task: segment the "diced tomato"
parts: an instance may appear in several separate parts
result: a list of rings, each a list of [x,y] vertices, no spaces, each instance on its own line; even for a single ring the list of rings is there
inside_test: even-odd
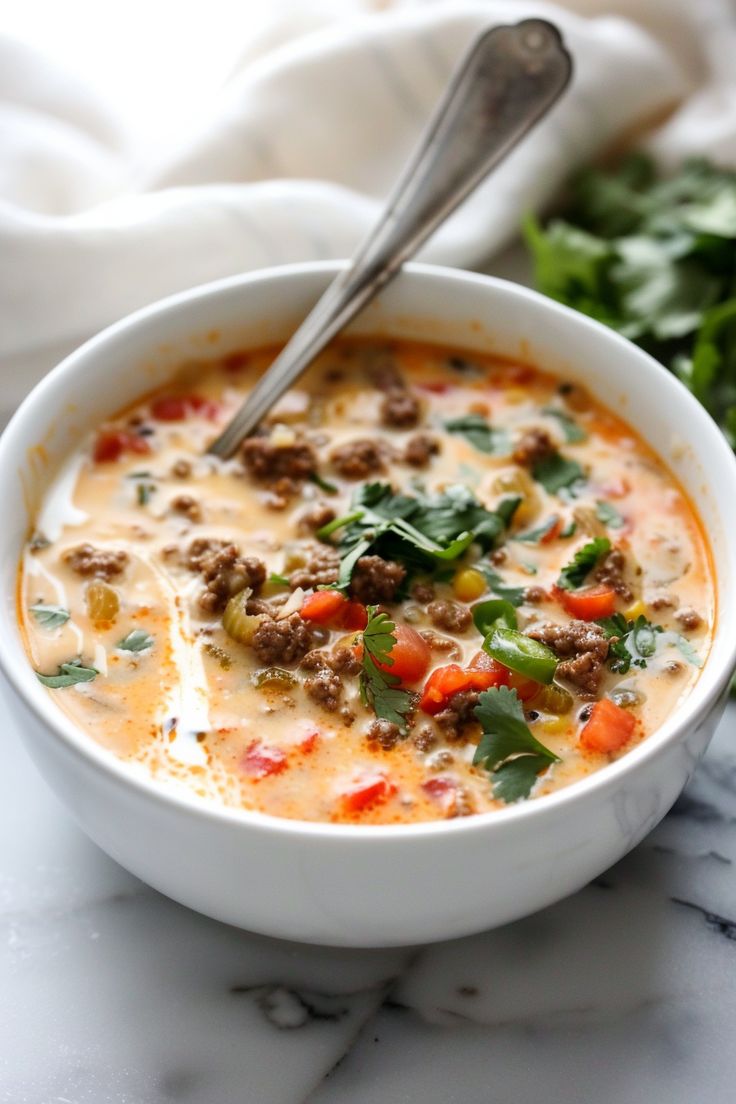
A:
[[[589,621],[610,616],[614,613],[616,595],[613,589],[603,586],[597,586],[578,592],[568,591],[559,587],[554,587],[554,594],[566,611],[576,618]]]
[[[148,454],[151,450],[146,438],[126,430],[103,430],[98,434],[93,449],[93,459],[97,462],[110,462],[118,460],[125,453]]]
[[[280,773],[287,768],[288,764],[287,756],[283,750],[275,746],[262,743],[254,740],[248,747],[241,761],[241,766],[246,773],[257,779]]]
[[[354,600],[350,600],[346,604],[340,616],[339,623],[341,627],[347,630],[363,630],[366,626],[368,622],[368,615],[367,610],[364,604]]]
[[[518,698],[524,703],[534,697],[540,689],[542,684],[534,680],[514,672],[510,672],[509,680],[508,684],[511,688],[516,690]]]
[[[604,698],[593,705],[590,717],[580,732],[580,743],[585,749],[601,753],[611,753],[619,750],[631,739],[636,723],[635,718],[628,712],[608,699]]]
[[[318,590],[306,597],[299,612],[302,619],[319,624],[325,624],[336,619],[347,604],[347,600],[341,592],[333,590]]]
[[[508,684],[510,673],[508,669],[480,651],[473,659],[468,668],[464,669],[456,664],[445,665],[434,670],[425,684],[419,708],[430,715],[434,715],[442,710],[451,696],[458,692],[466,690],[483,690],[496,686]]]
[[[306,755],[314,751],[319,741],[319,732],[315,729],[305,734],[297,745],[297,749]]]
[[[428,392],[438,394],[446,394],[450,389],[451,385],[445,382],[439,381],[427,381],[429,382],[418,383],[417,386],[421,389]]]
[[[601,491],[604,497],[618,499],[625,497],[631,491],[631,486],[628,480],[624,477],[620,477],[602,486]]]
[[[151,404],[151,416],[160,421],[171,422],[184,421],[192,412],[211,420],[216,417],[220,409],[220,404],[195,394],[180,396],[162,396],[154,400]]]
[[[332,624],[337,627],[349,630],[363,630],[367,624],[368,618],[366,607],[360,602],[349,600],[340,592],[332,590],[321,590],[313,593],[305,598],[300,611],[300,615],[304,620],[319,624]]]
[[[396,793],[397,787],[384,774],[374,774],[362,778],[341,794],[340,801],[343,811],[350,813],[360,812],[372,805],[383,803]]]
[[[241,351],[237,351],[224,356],[221,363],[225,372],[233,374],[237,373],[247,366],[251,359],[250,354]]]
[[[427,795],[439,804],[445,809],[449,809],[454,804],[456,795],[457,785],[455,781],[449,778],[440,776],[430,778],[421,784],[421,788]]]
[[[555,518],[554,524],[540,537],[539,544],[546,544],[550,543],[558,537],[563,527],[563,521],[559,516]]]
[[[398,625],[394,633],[396,641],[389,654],[393,661],[392,665],[384,664],[377,664],[381,669],[388,673],[397,677],[405,684],[414,683],[425,676],[431,660],[431,650],[425,639],[414,629],[406,625]]]

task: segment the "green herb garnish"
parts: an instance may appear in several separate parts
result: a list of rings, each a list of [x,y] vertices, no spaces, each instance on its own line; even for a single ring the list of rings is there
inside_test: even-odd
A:
[[[485,638],[500,623],[509,628],[517,629],[517,616],[515,606],[506,599],[496,598],[479,603],[472,607],[472,614],[475,627]]]
[[[597,621],[609,639],[609,665],[611,670],[620,674],[628,673],[632,665],[639,668],[646,668],[648,659],[655,654],[658,644],[658,634],[663,632],[662,627],[652,623],[641,614],[635,621],[627,620],[622,614],[618,613],[611,617],[601,619]]]
[[[79,658],[66,663],[60,664],[56,675],[46,675],[36,672],[38,680],[46,687],[55,689],[68,687],[80,683],[92,681],[99,673],[95,668],[83,666]]]
[[[507,584],[499,573],[487,564],[478,562],[473,565],[485,578],[492,592],[500,598],[507,600],[512,606],[517,607],[522,606],[526,587]]]
[[[136,493],[138,505],[143,506],[147,505],[150,501],[153,494],[157,489],[155,484],[146,482],[139,482],[136,486]]]
[[[585,472],[578,462],[564,456],[557,451],[553,451],[536,463],[532,469],[533,478],[542,485],[549,494],[556,494],[567,488],[573,495],[578,487],[585,479]]]
[[[316,472],[311,472],[308,479],[322,489],[325,493],[332,494],[338,493],[338,488],[336,484],[332,483],[325,479]]]
[[[586,439],[586,435],[577,422],[565,411],[559,407],[549,406],[542,408],[542,413],[547,415],[556,419],[563,433],[566,443],[578,443]]]
[[[571,201],[564,220],[554,219],[543,230],[533,218],[526,221],[526,242],[533,255],[537,286],[546,294],[605,323],[641,345],[677,374],[719,423],[733,448],[736,444],[736,301],[733,274],[736,269],[736,174],[702,160],[688,160],[675,175],[659,180],[654,161],[641,153],[627,158],[614,172],[589,168],[572,183]]]
[[[538,544],[555,529],[559,522],[559,515],[553,515],[537,527],[517,534],[513,539],[520,542],[531,544]]]
[[[596,515],[598,519],[609,528],[620,528],[624,525],[625,519],[611,503],[601,500],[596,501]]]
[[[511,445],[509,436],[506,430],[492,427],[482,415],[477,413],[469,414],[444,421],[444,428],[450,433],[463,436],[473,447],[482,452],[492,455],[508,455]]]
[[[268,577],[267,582],[272,585],[279,586],[289,586],[290,584],[289,577],[273,572]]]
[[[607,537],[596,537],[578,550],[574,555],[572,561],[563,568],[557,580],[557,586],[567,590],[573,590],[582,586],[589,574],[597,564],[600,558],[610,551],[611,543]]]
[[[493,547],[505,531],[520,501],[517,496],[504,499],[494,511],[487,510],[465,486],[451,486],[438,496],[395,494],[389,484],[371,483],[360,486],[353,495],[349,512],[318,530],[316,535],[323,541],[342,529],[338,546],[341,558],[337,589],[348,587],[356,561],[371,549],[387,559],[395,559],[408,567],[431,573],[443,564],[457,560],[474,541],[486,549]]]
[[[134,653],[138,653],[144,651],[153,646],[154,638],[144,630],[140,629],[134,629],[125,637],[118,642],[116,648]]]
[[[698,668],[702,667],[703,661],[694,649],[691,643],[685,637],[680,634],[676,634],[675,643],[680,652],[687,661]]]
[[[484,731],[474,756],[472,764],[484,767],[491,775],[494,795],[507,803],[528,798],[539,774],[560,759],[533,736],[525,720],[523,710],[516,691],[504,686],[483,691],[474,712]]]
[[[395,625],[384,612],[377,612],[377,606],[368,606],[368,622],[362,634],[363,654],[360,676],[360,693],[363,704],[371,708],[377,717],[398,725],[402,731],[406,731],[408,715],[414,710],[414,697],[407,691],[399,688],[401,679],[379,668],[376,664],[394,665],[390,653],[396,642]]]
[[[66,623],[70,617],[70,612],[62,606],[38,603],[28,608],[34,617],[39,624],[47,628],[56,628]]]

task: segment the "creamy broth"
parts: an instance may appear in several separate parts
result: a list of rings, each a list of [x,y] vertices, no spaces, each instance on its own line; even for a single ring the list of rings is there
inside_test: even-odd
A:
[[[85,441],[51,486],[22,559],[18,609],[30,660],[61,709],[92,738],[161,781],[232,806],[298,819],[363,823],[402,823],[483,812],[558,789],[599,769],[652,733],[688,694],[708,653],[715,615],[709,555],[696,515],[672,475],[630,428],[577,387],[528,366],[429,345],[372,340],[339,342],[321,357],[237,457],[224,463],[202,453],[276,354],[269,348],[184,367],[170,386],[124,412]],[[383,626],[395,671],[373,648]],[[511,742],[502,756],[498,738],[511,729]]]

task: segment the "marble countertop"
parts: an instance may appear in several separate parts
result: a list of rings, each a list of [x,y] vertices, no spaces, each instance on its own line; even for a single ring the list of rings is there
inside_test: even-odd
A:
[[[534,1104],[640,1104],[726,1104],[734,1099],[736,1062],[730,1013],[736,1014],[736,750],[736,707],[731,707],[691,785],[659,827],[628,857],[577,895],[523,921],[461,941],[408,950],[348,951],[287,944],[228,928],[172,903],[125,872],[86,839],[37,774],[14,731],[5,726],[0,784],[0,1102],[6,1104],[207,1104]]]

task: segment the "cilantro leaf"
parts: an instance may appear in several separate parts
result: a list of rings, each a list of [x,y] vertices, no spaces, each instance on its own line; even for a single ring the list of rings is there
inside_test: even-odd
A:
[[[134,653],[138,653],[152,647],[155,639],[143,629],[134,629],[116,644],[116,648]]]
[[[517,534],[513,539],[520,542],[532,544],[536,544],[551,533],[559,523],[559,516],[555,514],[551,516],[539,526],[529,530]]]
[[[29,608],[37,622],[44,627],[49,628],[56,628],[66,623],[70,617],[70,612],[63,607],[56,605],[37,603]]]
[[[610,551],[611,543],[607,537],[596,537],[578,550],[574,555],[572,561],[563,568],[557,580],[557,586],[567,590],[573,590],[582,586],[588,575],[596,565],[599,559]]]
[[[319,529],[317,535],[323,541],[342,529],[338,545],[341,557],[337,587],[342,590],[348,586],[357,560],[371,550],[387,559],[394,559],[413,569],[435,572],[440,564],[457,560],[474,541],[486,549],[493,547],[503,534],[520,501],[518,496],[506,498],[492,512],[483,506],[465,486],[452,485],[436,496],[395,494],[389,484],[372,483],[361,485],[353,495],[349,512]]]
[[[276,586],[290,586],[289,578],[276,572],[272,572],[268,577],[267,583]]]
[[[444,421],[444,426],[450,433],[463,436],[473,447],[482,452],[492,455],[505,455],[509,453],[511,445],[509,436],[506,430],[492,427],[482,415],[477,413],[469,414]]]
[[[578,443],[586,439],[586,434],[575,420],[564,410],[559,407],[553,406],[547,406],[542,408],[542,413],[547,415],[556,419],[559,424],[567,443]]]
[[[155,484],[147,482],[138,482],[136,485],[136,495],[138,505],[143,506],[147,505],[150,501],[153,494],[157,489]]]
[[[371,708],[377,717],[395,724],[405,733],[407,726],[407,717],[414,709],[414,698],[411,693],[400,688],[400,679],[378,667],[379,663],[390,667],[394,664],[390,653],[396,642],[395,625],[384,612],[377,612],[377,606],[368,606],[368,622],[362,634],[363,646],[363,656],[360,677],[360,693],[363,704]]]
[[[677,634],[675,641],[677,647],[686,660],[694,666],[700,668],[704,663],[693,647],[689,640],[680,634]]]
[[[624,524],[624,518],[616,508],[609,502],[599,499],[596,503],[596,515],[598,519],[609,528],[621,528]]]
[[[615,171],[590,169],[580,173],[570,188],[571,201],[563,219],[554,219],[543,229],[531,218],[525,224],[525,239],[533,256],[537,286],[548,295],[608,324],[655,355],[688,386],[718,422],[732,447],[736,447],[736,302],[733,279],[736,268],[736,173],[700,159],[686,161],[675,174],[660,180],[653,160],[639,153],[626,159]]]
[[[532,469],[532,474],[535,480],[543,485],[546,491],[551,494],[556,494],[564,488],[571,488],[585,480],[585,472],[577,461],[566,457],[557,451],[553,451],[535,463]]]
[[[535,738],[527,725],[516,690],[505,687],[496,687],[483,692],[475,709],[475,714],[484,731],[473,758],[473,765],[484,767],[491,774],[494,795],[508,803],[528,798],[539,774],[560,759]]]
[[[601,619],[597,621],[609,639],[609,666],[612,671],[622,674],[628,673],[632,665],[644,669],[647,665],[647,660],[655,654],[658,646],[658,637],[663,631],[661,626],[652,624],[644,615],[639,615],[635,621],[627,620],[622,614],[618,613],[611,617]]]
[[[99,672],[91,667],[86,667],[81,664],[81,660],[77,659],[60,664],[56,675],[46,675],[36,672],[38,680],[47,687],[52,689],[65,688],[80,683],[93,681]]]
[[[484,577],[493,593],[509,602],[512,606],[517,607],[523,604],[525,587],[510,585],[504,582],[502,576],[487,564],[480,562],[473,565]]]

